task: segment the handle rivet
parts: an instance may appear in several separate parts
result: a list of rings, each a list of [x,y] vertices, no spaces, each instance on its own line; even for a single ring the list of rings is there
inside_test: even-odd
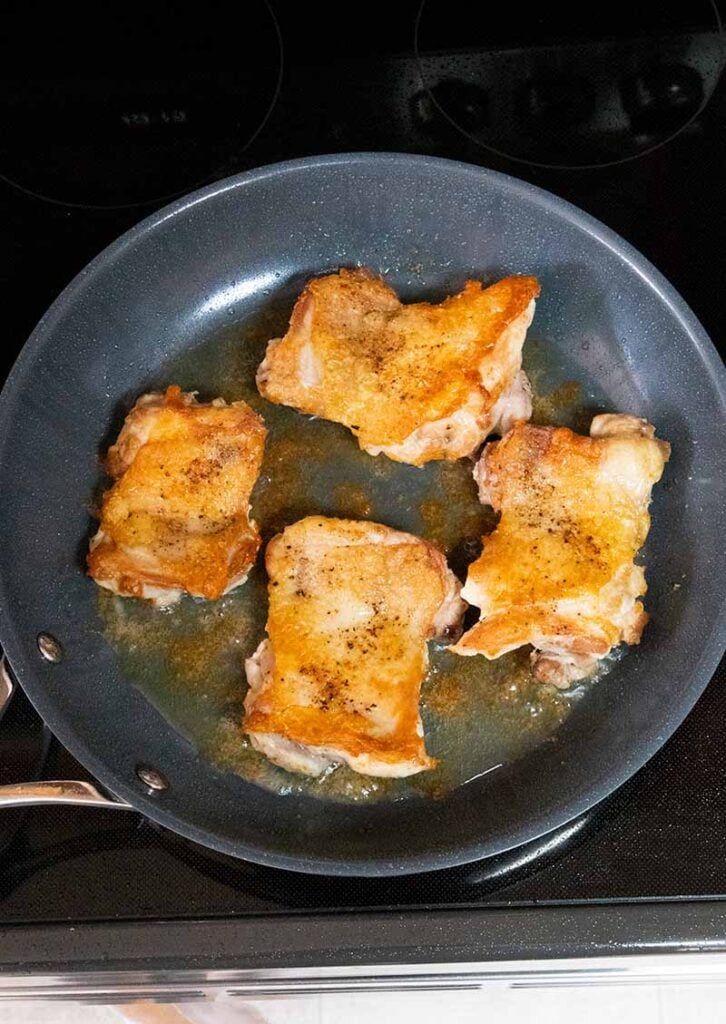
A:
[[[168,781],[163,774],[156,770],[147,766],[138,765],[136,769],[136,774],[140,780],[151,790],[156,791],[162,791],[167,789],[169,785]]]
[[[36,642],[39,651],[43,659],[51,663],[58,663],[63,659],[64,651],[62,644],[51,634],[46,632],[42,632],[38,634]]]

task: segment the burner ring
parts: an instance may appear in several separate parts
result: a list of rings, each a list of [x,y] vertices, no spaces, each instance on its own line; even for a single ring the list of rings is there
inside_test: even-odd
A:
[[[4,130],[0,135],[0,180],[34,199],[68,208],[91,209],[121,209],[161,203],[246,167],[241,158],[267,124],[280,92],[283,73],[283,47],[280,26],[267,0],[259,0],[244,11],[251,30],[244,36],[254,48],[249,60],[240,55],[238,72],[198,74],[185,80],[107,81],[95,83],[86,79],[24,83],[22,93],[7,90],[1,99]]]
[[[673,141],[702,115],[726,66],[723,25],[715,0],[705,0],[713,18],[712,29],[688,36],[692,51],[686,60],[678,50],[685,36],[658,36],[662,60],[650,60],[654,37],[628,38],[586,43],[567,43],[567,63],[563,59],[563,44],[516,49],[483,45],[475,54],[464,52],[460,44],[450,41],[445,52],[424,51],[424,11],[436,9],[432,0],[421,0],[414,25],[414,52],[427,103],[415,98],[414,113],[424,130],[432,131],[433,111],[472,143],[506,160],[543,169],[582,170],[613,166],[648,155]],[[446,23],[457,25],[456,12],[446,11]]]

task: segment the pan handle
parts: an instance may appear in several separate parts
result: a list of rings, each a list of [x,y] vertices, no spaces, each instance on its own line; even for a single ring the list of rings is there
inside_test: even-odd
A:
[[[19,783],[0,786],[0,810],[3,808],[29,806],[47,804],[60,804],[84,806],[96,806],[108,809],[134,810],[132,805],[104,796],[93,784],[84,781],[50,780],[41,780],[36,782]]]
[[[4,713],[14,692],[15,685],[4,654],[0,654],[0,719]]]
[[[92,784],[85,781],[42,780],[33,782],[0,785],[0,809],[5,808],[49,804],[60,804],[86,806],[95,806],[113,809],[133,809],[132,805],[105,796]],[[9,702],[16,687],[5,656],[0,652],[0,718]]]

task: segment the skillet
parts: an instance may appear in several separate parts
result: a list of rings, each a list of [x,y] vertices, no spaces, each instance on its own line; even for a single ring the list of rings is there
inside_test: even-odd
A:
[[[250,171],[194,193],[153,214],[103,252],[61,294],[27,341],[0,396],[0,642],[23,688],[52,731],[115,798],[192,840],[240,858],[294,870],[329,874],[380,875],[424,871],[488,857],[543,835],[601,801],[646,762],[679,725],[711,678],[726,638],[723,538],[726,533],[723,457],[726,375],[712,343],[682,299],[645,259],[614,233],[573,206],[522,181],[465,164],[413,155],[353,154],[308,158]],[[536,322],[552,363],[594,383],[602,406],[646,416],[673,446],[673,456],[655,493],[647,552],[650,623],[639,645],[581,699],[549,742],[441,797],[353,804],[301,795],[284,798],[209,762],[125,676],[122,661],[104,631],[94,584],[83,573],[83,557],[91,529],[89,502],[98,481],[98,444],[111,438],[137,395],[163,382],[164,367],[220,331],[275,302],[291,303],[306,276],[358,262],[382,271],[406,299],[444,295],[470,278],[535,273],[543,284]],[[49,662],[39,651],[38,635],[49,634],[62,643],[63,659]],[[166,786],[154,789],[147,768],[162,773]]]

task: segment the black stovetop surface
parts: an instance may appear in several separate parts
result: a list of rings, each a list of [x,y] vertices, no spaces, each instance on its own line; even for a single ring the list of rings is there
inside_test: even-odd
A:
[[[38,30],[36,4],[13,8],[0,96],[0,253],[5,372],[44,309],[85,263],[116,236],[177,193],[256,165],[307,154],[351,150],[395,150],[436,154],[505,171],[547,188],[600,218],[641,250],[673,282],[715,340],[724,327],[723,254],[726,87],[718,80],[725,53],[709,1],[676,15],[649,8],[611,7],[606,22],[593,27],[563,17],[480,11],[452,0],[369,5],[342,19],[339,5],[275,5],[276,21],[262,0],[213,26],[181,23],[169,5],[121,13],[80,37],[67,10]],[[489,861],[427,875],[380,880],[309,877],[260,867],[207,851],[131,813],[48,807],[0,820],[0,927],[6,924],[221,917],[356,908],[408,908],[701,897],[726,895],[726,698],[722,668],[691,715],[654,759],[604,805],[545,840]],[[42,736],[38,723],[19,695],[0,726],[0,781],[18,781]],[[54,740],[44,770],[45,777],[88,777]],[[23,67],[22,76],[9,77],[13,60]]]

